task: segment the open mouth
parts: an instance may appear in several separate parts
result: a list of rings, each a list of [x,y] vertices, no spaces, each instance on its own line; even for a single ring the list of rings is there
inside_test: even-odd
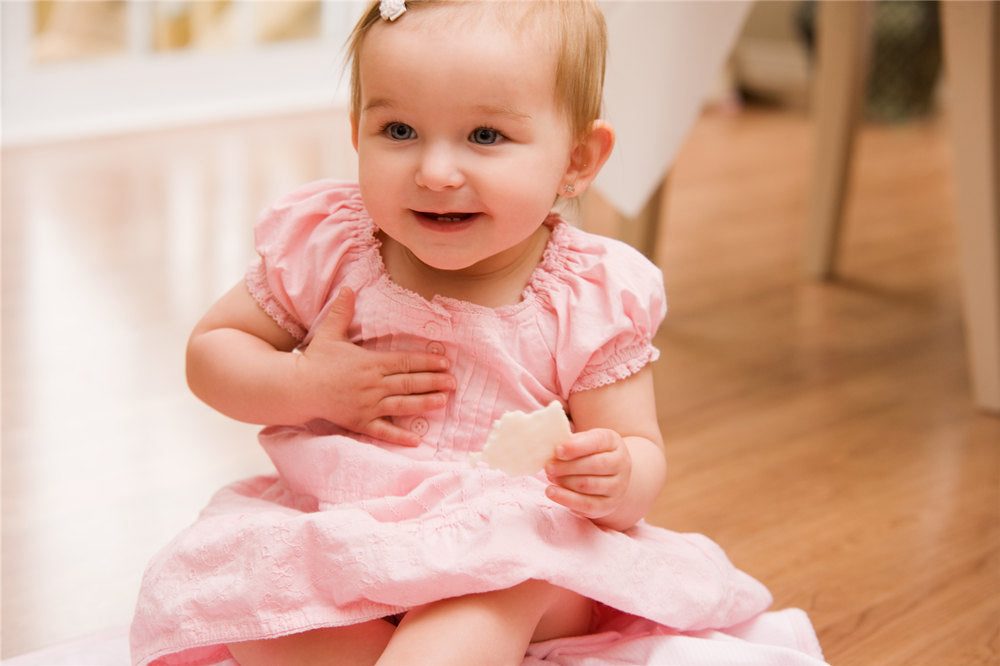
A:
[[[442,223],[455,223],[467,221],[475,215],[474,213],[465,213],[451,212],[443,213],[425,212],[417,211],[417,215],[433,222]]]

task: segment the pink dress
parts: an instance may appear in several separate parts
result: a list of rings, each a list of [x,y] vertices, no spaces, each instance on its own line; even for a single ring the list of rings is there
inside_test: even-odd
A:
[[[425,299],[392,283],[382,263],[376,231],[355,184],[321,181],[299,188],[263,213],[255,230],[260,260],[249,269],[246,283],[262,308],[305,345],[341,285],[356,292],[356,313],[348,334],[355,343],[378,350],[427,350],[448,356],[459,386],[445,409],[397,421],[421,435],[424,443],[415,449],[395,446],[350,433],[326,421],[266,427],[259,437],[278,474],[239,482],[220,490],[196,521],[153,559],[144,578],[130,637],[135,664],[196,664],[225,662],[227,643],[285,635],[319,627],[346,625],[392,615],[441,598],[509,587],[528,579],[543,579],[600,601],[601,617],[628,614],[656,623],[661,633],[722,629],[750,621],[767,608],[772,598],[761,584],[733,567],[718,546],[701,535],[682,535],[641,523],[625,532],[600,528],[545,498],[545,475],[512,478],[499,471],[470,465],[468,453],[480,450],[492,422],[508,410],[535,410],[556,399],[566,406],[571,393],[598,387],[634,374],[659,355],[650,342],[666,311],[660,271],[623,243],[581,232],[553,214],[549,244],[519,304],[492,309],[448,298]]]

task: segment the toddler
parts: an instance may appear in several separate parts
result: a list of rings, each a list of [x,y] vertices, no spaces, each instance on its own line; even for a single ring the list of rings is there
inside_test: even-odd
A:
[[[618,242],[579,231],[551,211],[556,200],[581,195],[613,150],[614,131],[600,116],[606,38],[603,19],[593,1],[459,2],[385,0],[370,7],[352,35],[352,139],[359,158],[359,183],[317,181],[288,194],[261,215],[256,228],[257,260],[242,281],[213,305],[190,336],[187,360],[189,385],[199,398],[230,417],[267,426],[259,437],[278,474],[239,482],[220,491],[197,520],[153,560],[144,579],[131,638],[136,664],[520,664],[532,644],[590,633],[627,614],[646,618],[675,632],[736,625],[762,613],[771,599],[760,584],[733,568],[710,540],[651,527],[642,521],[664,484],[665,467],[649,365],[658,355],[650,341],[666,311],[660,272],[637,252]],[[537,475],[511,476],[468,459],[482,449],[491,424],[509,410],[538,410],[557,400],[571,418],[572,432]]]

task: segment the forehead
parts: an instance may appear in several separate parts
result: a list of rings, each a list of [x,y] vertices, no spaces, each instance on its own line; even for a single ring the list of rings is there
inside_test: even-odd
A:
[[[362,98],[368,97],[385,84],[398,83],[400,87],[416,79],[432,79],[449,82],[455,88],[467,93],[491,91],[498,95],[538,84],[543,85],[554,96],[557,63],[556,52],[539,20],[533,20],[526,8],[537,3],[530,2],[508,3],[472,2],[418,5],[394,22],[380,21],[373,25],[360,46],[358,60]]]

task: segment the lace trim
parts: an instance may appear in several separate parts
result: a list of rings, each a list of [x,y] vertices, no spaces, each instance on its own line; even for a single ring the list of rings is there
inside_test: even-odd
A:
[[[274,295],[269,283],[265,263],[266,259],[262,256],[249,267],[245,276],[245,281],[250,293],[259,306],[283,329],[300,341],[305,339],[309,330],[291,313],[286,309]],[[360,191],[355,188],[353,192],[338,203],[339,211],[349,230],[348,236],[354,244],[352,251],[360,256],[372,252],[378,253],[379,242],[375,236],[377,230],[367,213],[360,195]],[[326,217],[326,220],[338,214],[338,210],[333,208]]]
[[[247,287],[251,295],[257,303],[278,325],[300,341],[306,337],[307,331],[292,314],[287,311],[274,297],[267,280],[266,270],[262,261],[258,261],[249,268],[245,277]]]
[[[659,350],[652,346],[650,340],[642,340],[622,350],[616,352],[599,366],[585,370],[570,389],[571,394],[612,384],[632,376],[659,358]]]

